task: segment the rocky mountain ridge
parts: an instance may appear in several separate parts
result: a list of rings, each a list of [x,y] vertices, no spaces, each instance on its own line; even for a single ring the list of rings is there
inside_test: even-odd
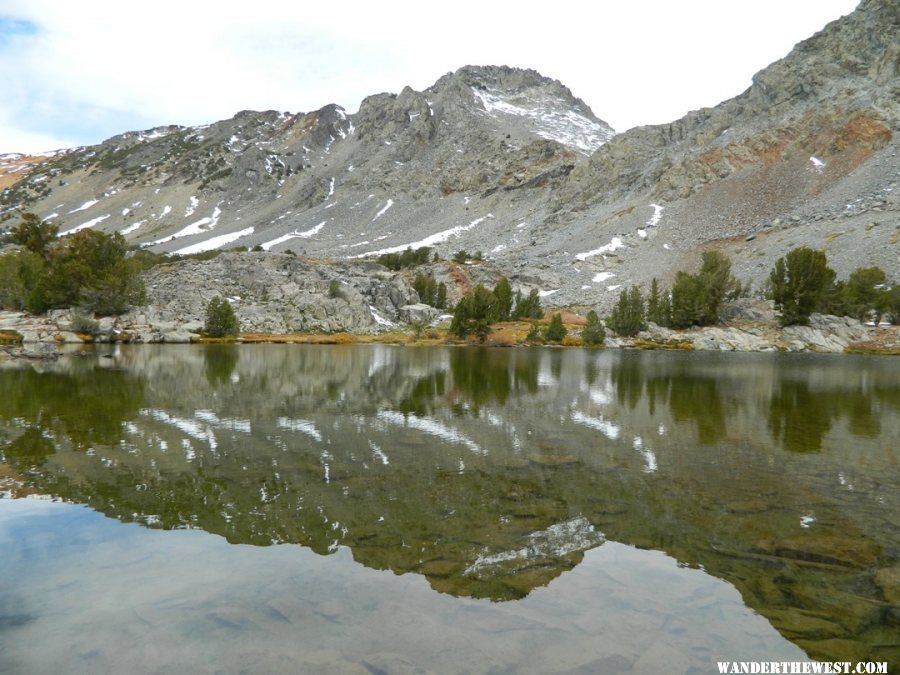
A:
[[[333,104],[307,114],[244,111],[230,119],[194,129],[172,126],[118,135],[97,146],[69,150],[18,169],[19,179],[0,193],[0,219],[30,209],[69,232],[88,227],[123,233],[132,244],[162,252],[190,253],[241,246],[345,261],[429,244],[447,259],[455,250],[483,251],[487,268],[510,277],[515,288],[540,288],[546,305],[571,305],[607,310],[623,286],[648,283],[653,275],[668,283],[678,270],[691,268],[704,248],[719,248],[734,257],[736,274],[759,289],[775,259],[797,244],[824,248],[840,276],[861,265],[878,265],[890,272],[900,261],[900,208],[897,203],[900,54],[898,7],[888,0],[863,0],[858,9],[797,46],[788,56],[758,73],[748,91],[714,108],[692,112],[671,124],[637,128],[618,135],[562,84],[532,71],[506,67],[466,67],[442,77],[427,90],[369,96],[354,115]]]

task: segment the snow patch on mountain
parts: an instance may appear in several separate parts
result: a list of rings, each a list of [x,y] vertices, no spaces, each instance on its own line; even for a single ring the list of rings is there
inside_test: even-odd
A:
[[[239,239],[251,235],[255,231],[252,226],[239,231],[221,235],[183,248],[174,252],[179,255],[185,255],[218,249]]]
[[[562,107],[561,102],[553,98],[520,95],[515,98],[517,103],[511,103],[499,91],[487,89],[482,90],[476,89],[472,91],[480,101],[486,113],[492,116],[500,114],[522,118],[529,121],[533,133],[548,140],[552,140],[576,149],[584,154],[591,154],[615,135],[614,131],[606,125],[597,122],[575,110]]]
[[[486,216],[473,220],[470,224],[462,226],[456,226],[429,236],[423,239],[418,241],[360,254],[354,257],[360,258],[365,257],[405,251],[408,248],[416,249],[426,246],[431,246],[448,240],[452,237],[458,237],[463,233],[470,230],[489,218],[494,218],[493,214],[488,213]]]
[[[262,248],[267,251],[271,249],[272,247],[294,238],[300,238],[304,239],[309,238],[321,231],[327,221],[323,221],[311,229],[302,232],[296,231],[283,235],[277,238],[262,244]]]
[[[98,217],[65,231],[60,233],[60,236],[64,236],[69,235],[82,230],[93,227],[101,222],[106,219],[110,217],[110,214],[106,214],[106,215]]]
[[[97,199],[92,199],[87,201],[80,206],[68,212],[70,214],[82,211],[88,209],[100,201]]]
[[[625,247],[624,243],[620,237],[613,237],[610,243],[590,251],[576,254],[575,258],[580,261],[584,261],[588,258],[607,253],[611,253],[618,249]]]

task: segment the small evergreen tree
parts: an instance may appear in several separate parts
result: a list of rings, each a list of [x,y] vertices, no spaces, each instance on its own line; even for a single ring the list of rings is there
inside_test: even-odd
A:
[[[462,338],[475,333],[483,343],[490,331],[490,326],[496,319],[496,297],[483,286],[479,284],[459,301],[456,306],[450,328],[450,332]]]
[[[703,313],[703,297],[702,282],[698,276],[679,271],[676,275],[671,294],[671,326],[675,328],[684,328],[694,325],[701,325]]]
[[[659,288],[659,284],[657,278],[653,277],[651,281],[651,286],[649,294],[647,298],[647,319],[659,325],[662,325],[659,320],[661,297],[661,292]]]
[[[812,312],[821,310],[830,290],[834,286],[835,273],[827,264],[827,259],[824,251],[816,251],[806,247],[800,247],[792,250],[784,257],[777,260],[769,276],[769,294],[780,313],[780,321],[782,325],[807,324]]]
[[[726,300],[736,299],[742,292],[742,285],[731,273],[731,263],[727,256],[717,251],[703,252],[700,271],[696,274],[681,272],[677,273],[671,296],[671,304],[669,324],[677,328],[683,328],[695,325],[702,326],[717,323],[720,308]],[[656,306],[656,313],[663,315],[662,298]],[[654,320],[650,318],[661,325],[667,325]]]
[[[47,261],[49,260],[50,245],[58,238],[59,227],[43,220],[34,213],[23,213],[21,222],[9,231],[13,242],[23,246]]]
[[[629,290],[623,289],[620,293],[619,299],[605,323],[620,336],[633,336],[642,330],[646,330],[644,302],[638,287],[633,285]]]
[[[560,343],[566,336],[568,332],[563,323],[562,318],[560,313],[554,313],[551,318],[544,332],[544,336],[547,341]]]
[[[436,296],[434,306],[438,309],[442,310],[446,309],[447,305],[447,288],[445,282],[440,282],[437,287]]]
[[[850,276],[843,288],[844,309],[846,314],[856,318],[861,321],[865,321],[871,312],[875,313],[876,323],[886,308],[888,293],[885,289],[887,278],[885,272],[877,267],[857,268]]]
[[[587,322],[582,332],[582,339],[585,345],[596,345],[603,344],[606,336],[605,329],[596,312],[592,310],[587,313]]]
[[[513,319],[534,319],[538,320],[542,318],[544,314],[540,300],[539,292],[535,287],[530,291],[528,296],[523,298],[519,291],[516,295],[516,304],[512,316]]]
[[[702,309],[700,319],[700,325],[709,325],[717,322],[719,310],[726,300],[735,300],[741,292],[741,285],[731,273],[731,261],[727,256],[717,251],[707,251],[702,254],[701,269],[699,273],[700,288],[702,295]]]
[[[497,313],[498,321],[508,321],[511,315],[513,300],[512,290],[508,279],[504,276],[498,282],[493,289],[493,293],[496,299],[497,307]]]
[[[208,304],[206,310],[206,320],[204,329],[204,333],[208,336],[218,338],[229,336],[236,336],[239,332],[239,324],[233,309],[228,301],[216,295]]]
[[[900,284],[897,284],[887,292],[885,298],[885,312],[890,315],[892,325],[900,325]]]

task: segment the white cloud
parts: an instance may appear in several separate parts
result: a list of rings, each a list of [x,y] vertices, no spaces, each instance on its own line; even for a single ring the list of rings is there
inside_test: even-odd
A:
[[[725,3],[709,0],[675,3],[656,0],[637,0],[626,3],[566,3],[555,6],[529,1],[488,3],[463,0],[440,6],[409,2],[328,3],[270,2],[255,7],[244,2],[203,0],[144,3],[113,1],[3,0],[2,15],[38,25],[36,33],[0,37],[0,80],[6,84],[0,107],[0,152],[43,149],[34,143],[94,143],[115,133],[169,123],[198,124],[229,117],[241,109],[313,110],[333,101],[355,111],[363,96],[384,91],[399,91],[405,84],[424,89],[446,72],[467,64],[501,64],[532,68],[560,80],[619,131],[638,124],[667,122],[699,106],[713,105],[747,88],[752,74],[786,53],[792,45],[854,7],[854,0],[760,0],[754,3]]]

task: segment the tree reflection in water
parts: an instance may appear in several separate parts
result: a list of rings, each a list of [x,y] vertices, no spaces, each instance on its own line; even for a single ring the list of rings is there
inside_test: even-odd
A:
[[[836,359],[807,362],[773,355],[721,357],[542,349],[456,349],[217,347],[123,351],[121,371],[101,359],[74,359],[68,369],[41,373],[29,368],[0,370],[0,457],[34,490],[88,505],[115,518],[161,528],[198,527],[238,544],[298,543],[324,555],[347,545],[357,561],[373,568],[421,574],[439,592],[504,600],[522,597],[575,566],[604,536],[640,547],[660,548],[682,561],[728,580],[785,635],[818,657],[846,657],[845,642],[871,657],[892,657],[885,637],[898,622],[880,582],[900,563],[900,546],[890,514],[899,512],[895,440],[900,434],[900,397],[893,363]]]

